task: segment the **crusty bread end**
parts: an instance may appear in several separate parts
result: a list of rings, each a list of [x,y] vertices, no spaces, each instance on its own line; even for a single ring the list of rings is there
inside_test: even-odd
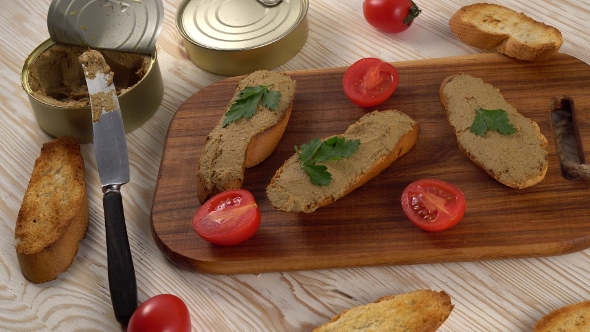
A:
[[[449,24],[453,32],[460,40],[469,45],[480,48],[491,50],[522,60],[539,61],[547,59],[557,53],[564,42],[560,31],[555,28],[534,20],[526,15],[500,5],[485,3],[477,3],[460,8],[450,19]]]
[[[78,250],[79,241],[85,236],[88,227],[89,217],[89,210],[85,182],[85,172],[84,163],[80,150],[79,143],[72,137],[62,136],[53,141],[44,144],[41,153],[36,162],[17,218],[15,232],[17,257],[23,274],[30,282],[41,283],[55,279],[70,266]]]
[[[385,296],[372,303],[347,310],[335,316],[328,322],[316,328],[312,332],[361,331],[372,331],[377,332],[394,331],[417,332],[434,332],[445,322],[454,307],[448,294],[444,291],[418,290],[409,293]]]
[[[584,301],[559,308],[552,311],[540,319],[535,325],[534,332],[585,332],[590,331],[590,301]]]

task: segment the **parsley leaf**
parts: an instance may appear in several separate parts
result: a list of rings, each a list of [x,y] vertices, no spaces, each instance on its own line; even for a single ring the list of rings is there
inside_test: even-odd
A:
[[[323,186],[328,185],[331,181],[332,178],[330,173],[327,171],[327,167],[323,165],[309,164],[303,164],[302,167],[305,172],[309,176],[311,181],[316,185]]]
[[[325,141],[320,147],[320,149],[314,158],[314,162],[324,162],[332,160],[337,160],[341,159],[346,158],[351,155],[357,150],[361,140],[349,140],[347,141],[343,138],[335,136]]]
[[[299,157],[303,164],[304,163],[312,159],[313,157],[317,152],[321,146],[323,142],[318,138],[316,138],[311,140],[306,143],[302,144],[300,148],[295,147],[295,150]]]
[[[276,111],[281,95],[280,91],[273,91],[269,90],[273,85],[273,84],[266,86],[247,87],[240,91],[237,98],[226,113],[222,126],[224,128],[231,123],[241,118],[250,118],[255,114],[259,104],[273,111]]]
[[[299,148],[295,145],[295,150],[301,161],[301,166],[304,171],[310,178],[313,184],[321,186],[328,185],[332,179],[331,174],[327,171],[327,167],[323,165],[318,165],[315,163],[342,159],[350,157],[358,148],[360,144],[360,140],[356,139],[348,140],[335,136],[323,142],[317,138],[311,140],[303,144]]]
[[[507,113],[501,109],[489,110],[478,108],[476,111],[476,116],[472,125],[470,128],[470,131],[479,136],[483,136],[487,130],[494,130],[502,134],[506,135],[511,134],[517,132],[513,126],[509,121]]]

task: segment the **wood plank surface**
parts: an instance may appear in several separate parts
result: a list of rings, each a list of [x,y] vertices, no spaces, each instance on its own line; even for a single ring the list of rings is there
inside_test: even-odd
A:
[[[355,106],[344,95],[341,82],[345,67],[287,72],[298,82],[292,115],[286,131],[275,152],[265,162],[246,170],[243,187],[253,193],[261,210],[262,224],[256,235],[240,245],[229,247],[211,245],[198,237],[191,227],[192,217],[199,206],[196,196],[195,171],[206,136],[219,120],[239,78],[228,78],[201,89],[182,104],[173,118],[168,131],[152,206],[152,231],[160,249],[173,259],[202,272],[228,274],[360,266],[428,263],[558,255],[590,247],[590,207],[584,194],[588,189],[588,182],[567,180],[562,175],[552,127],[552,107],[556,99],[567,97],[575,102],[576,107],[590,107],[590,66],[568,55],[560,54],[542,63],[521,62],[495,53],[393,63],[400,73],[400,83],[392,98],[375,109],[396,109],[406,113],[420,123],[419,139],[413,149],[368,183],[334,203],[309,214],[294,214],[274,210],[266,198],[264,191],[274,173],[293,152],[293,147],[314,138],[341,133],[369,110]],[[506,99],[525,116],[535,120],[548,140],[549,166],[545,179],[535,186],[520,190],[507,187],[495,181],[469,161],[460,151],[439,99],[439,87],[444,78],[460,72],[478,77],[500,89]],[[451,182],[463,190],[468,201],[464,220],[452,229],[439,233],[428,233],[413,226],[405,216],[399,202],[402,190],[411,182],[423,178],[435,178]],[[580,137],[586,143],[590,137]],[[582,128],[589,126],[580,122]]]

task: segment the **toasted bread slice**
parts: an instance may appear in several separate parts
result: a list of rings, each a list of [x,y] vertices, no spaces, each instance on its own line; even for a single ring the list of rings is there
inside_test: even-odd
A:
[[[275,209],[287,212],[313,212],[318,208],[329,204],[348,194],[378,174],[411,149],[417,140],[419,128],[418,123],[402,112],[391,110],[369,112],[348,128],[344,134],[339,136],[347,139],[360,139],[360,145],[357,151],[349,158],[323,163],[328,169],[332,176],[332,182],[326,186],[313,185],[307,174],[302,170],[299,157],[295,154],[287,160],[275,174],[266,190],[267,197]]]
[[[561,32],[555,28],[534,20],[526,15],[500,5],[484,3],[477,3],[460,8],[452,17],[449,22],[452,31],[460,40],[469,45],[480,48],[497,51],[508,56],[523,60],[536,61],[544,60],[557,53],[563,43]]]
[[[197,194],[199,201],[203,203],[212,196],[222,191],[241,188],[243,181],[245,168],[252,167],[266,159],[275,149],[282,137],[289,121],[294,99],[296,85],[294,80],[285,74],[263,70],[246,75],[238,84],[235,92],[216,127],[209,134],[197,168]],[[224,128],[222,124],[226,113],[245,87],[274,85],[269,89],[282,93],[277,109],[273,111],[259,104],[255,115],[250,118],[241,118],[231,123]]]
[[[89,221],[89,210],[85,182],[85,170],[79,144],[74,138],[63,136],[43,145],[41,153],[36,162],[17,218],[15,232],[17,257],[23,274],[30,282],[41,283],[55,279],[70,266],[78,250],[79,241],[85,236]]]
[[[540,319],[535,325],[534,332],[585,332],[590,331],[590,301],[583,301],[585,302],[576,303],[559,308],[552,311]]]
[[[439,292],[430,290],[418,290],[409,293],[385,296],[372,303],[347,310],[335,316],[327,323],[316,328],[312,332],[363,331],[369,331],[378,332],[382,331],[425,332],[432,332],[437,330],[447,319],[454,307],[448,294],[443,291]]]
[[[522,189],[536,184],[544,179],[548,166],[548,154],[545,149],[547,141],[536,122],[521,115],[513,106],[506,102],[498,89],[478,78],[463,74],[459,74],[445,79],[442,83],[440,89],[440,100],[446,110],[448,120],[453,128],[460,148],[467,157],[492,177],[506,186]],[[475,117],[477,108],[492,110],[497,109],[503,109],[508,115],[509,122],[515,127],[516,132],[508,135],[489,130],[482,136],[475,135],[470,129]]]

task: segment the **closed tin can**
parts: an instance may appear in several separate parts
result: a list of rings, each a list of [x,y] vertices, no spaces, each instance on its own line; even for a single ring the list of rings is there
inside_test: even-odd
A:
[[[177,29],[183,37],[186,50],[192,62],[202,69],[217,74],[229,76],[247,74],[260,69],[272,69],[291,59],[305,44],[308,34],[307,12],[309,0],[185,0],[178,8],[176,19]]]
[[[66,135],[75,137],[82,143],[92,142],[93,135],[91,112],[88,98],[83,97],[85,85],[83,78],[82,68],[75,55],[77,51],[71,51],[73,55],[54,54],[50,53],[70,52],[70,48],[76,50],[76,46],[57,44],[52,40],[48,39],[37,47],[25,60],[21,73],[21,83],[28,96],[35,117],[40,127],[48,134],[55,137]],[[114,73],[115,84],[120,91],[118,96],[126,132],[130,132],[140,126],[152,116],[158,108],[163,98],[163,82],[158,62],[156,48],[151,55],[127,53],[105,50],[101,50]],[[125,55],[131,56],[130,60],[118,59]],[[50,63],[57,61],[62,65],[55,66]],[[72,63],[71,68],[63,68],[68,63]],[[52,56],[56,59],[46,59]],[[86,49],[80,46],[81,51]],[[68,51],[63,50],[68,47]]]

